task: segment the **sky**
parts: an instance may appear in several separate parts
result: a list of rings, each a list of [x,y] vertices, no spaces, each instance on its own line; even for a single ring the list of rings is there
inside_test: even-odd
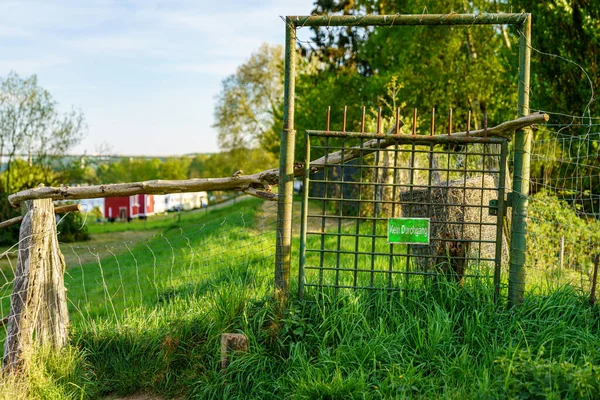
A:
[[[232,73],[263,43],[284,44],[284,23],[279,16],[311,14],[313,0],[150,0],[128,1],[93,0],[42,0],[0,0],[0,78],[13,71],[25,78],[36,73],[39,85],[51,92],[63,112],[77,107],[84,113],[87,126],[85,137],[72,153],[94,154],[107,144],[113,154],[142,155],[176,155],[218,151],[217,133],[213,126],[214,99],[221,89],[221,81]],[[299,38],[309,37],[310,32],[299,32]]]

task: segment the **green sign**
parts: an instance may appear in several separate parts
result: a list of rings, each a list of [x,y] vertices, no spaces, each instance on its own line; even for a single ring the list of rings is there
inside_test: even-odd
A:
[[[428,245],[430,236],[430,218],[393,218],[388,220],[388,242],[395,244],[403,244]]]

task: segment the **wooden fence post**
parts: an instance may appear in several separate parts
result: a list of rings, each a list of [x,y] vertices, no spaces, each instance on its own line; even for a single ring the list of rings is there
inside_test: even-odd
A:
[[[35,346],[46,345],[59,349],[67,343],[68,316],[64,280],[65,262],[58,245],[56,223],[53,204],[50,199],[26,201],[23,208],[24,216],[21,224],[18,257],[11,301],[10,313],[8,318],[7,335],[4,348],[3,368],[5,372],[14,373],[25,371],[30,356]]]
[[[563,270],[564,262],[564,251],[565,239],[564,235],[562,235],[560,241],[559,260],[559,267],[561,271]]]

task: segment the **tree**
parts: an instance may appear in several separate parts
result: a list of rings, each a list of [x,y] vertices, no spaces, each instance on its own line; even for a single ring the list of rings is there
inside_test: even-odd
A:
[[[161,178],[166,179],[158,174],[161,167],[161,160],[157,158],[148,159],[144,158],[140,158],[122,157],[119,161],[108,164],[102,164],[98,166],[97,173],[99,180],[104,183],[110,183],[133,182],[149,180]]]
[[[255,148],[260,145],[264,149],[274,154],[278,154],[279,148],[279,133],[282,127],[283,87],[283,51],[281,46],[271,46],[264,44],[245,63],[238,67],[236,73],[223,80],[221,92],[217,96],[214,114],[216,122],[213,126],[217,128],[220,149],[226,151]]]
[[[179,180],[187,178],[188,171],[191,160],[188,158],[168,158],[161,163],[158,172],[160,179],[166,179]]]
[[[346,27],[335,29],[315,29],[314,41],[316,45],[307,54],[324,62],[321,73],[308,77],[311,88],[300,96],[298,103],[307,108],[314,109],[311,98],[316,92],[334,101],[333,105],[340,109],[347,104],[354,114],[348,118],[349,129],[357,129],[360,106],[383,107],[384,116],[391,117],[395,111],[385,106],[389,101],[385,88],[394,76],[403,87],[398,96],[410,110],[415,107],[422,110],[420,119],[429,119],[429,109],[436,107],[438,116],[445,115],[451,107],[456,117],[454,124],[455,129],[465,128],[467,111],[472,113],[472,125],[475,129],[482,123],[484,113],[488,115],[491,124],[516,117],[516,95],[517,91],[516,68],[517,51],[494,26],[419,26],[413,27],[378,27],[368,28]],[[401,0],[362,1],[346,0],[339,1],[317,0],[314,12],[330,12],[351,15],[375,12],[382,14],[394,14],[398,12],[409,14],[422,14],[426,5],[428,13],[469,12],[494,9],[495,2],[482,0],[476,1],[448,0],[437,2],[431,6],[430,2]],[[439,117],[437,126],[440,133],[444,128],[443,117]],[[341,97],[346,104],[338,104]]]
[[[56,160],[80,141],[85,129],[83,114],[75,109],[63,114],[57,110],[58,104],[48,91],[38,86],[36,75],[23,79],[13,72],[6,78],[0,81],[0,157],[8,159],[6,170],[10,171],[15,158],[20,154],[27,157],[27,161],[30,166],[37,165],[41,172],[40,180],[36,185],[40,183],[53,184],[55,176],[54,172]],[[4,173],[4,190],[11,192],[26,188],[16,186],[11,183],[12,173]]]
[[[5,78],[0,78],[0,159],[3,163],[6,159],[6,165],[0,177],[0,196],[3,205],[0,209],[0,220],[7,220],[20,212],[11,208],[6,200],[8,193],[36,186],[40,184],[53,185],[60,181],[68,174],[69,168],[62,165],[60,158],[81,139],[85,126],[82,113],[75,110],[65,113],[57,111],[57,103],[48,92],[39,86],[36,75],[23,79],[15,73],[11,73]],[[2,230],[0,242],[13,244],[18,239],[19,231],[17,226]]]
[[[525,0],[512,0],[508,2],[517,10],[524,10],[532,13],[533,44],[532,61],[535,65],[532,69],[532,106],[535,108],[575,115],[598,115],[597,91],[600,86],[600,0],[543,1]]]

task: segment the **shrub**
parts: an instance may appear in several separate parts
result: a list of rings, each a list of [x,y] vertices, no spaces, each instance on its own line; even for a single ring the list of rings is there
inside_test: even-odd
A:
[[[89,240],[90,238],[87,224],[84,224],[84,217],[80,213],[70,212],[65,214],[57,221],[58,223],[57,228],[59,241],[64,242],[73,242]]]
[[[561,237],[564,237],[565,248],[564,253],[564,266],[582,273],[588,273],[592,270],[593,258],[600,242],[600,221],[579,217],[574,209],[566,202],[559,199],[554,195],[544,191],[536,194],[530,202],[528,232],[527,238],[528,250],[527,262],[529,267],[540,269],[550,269],[559,267],[559,253]]]
[[[21,215],[20,209],[11,206],[8,201],[8,193],[4,192],[0,192],[0,222],[5,221],[12,218],[17,217]],[[20,227],[19,223],[5,228],[0,229],[0,245],[12,245],[18,242],[19,238],[19,231]]]

